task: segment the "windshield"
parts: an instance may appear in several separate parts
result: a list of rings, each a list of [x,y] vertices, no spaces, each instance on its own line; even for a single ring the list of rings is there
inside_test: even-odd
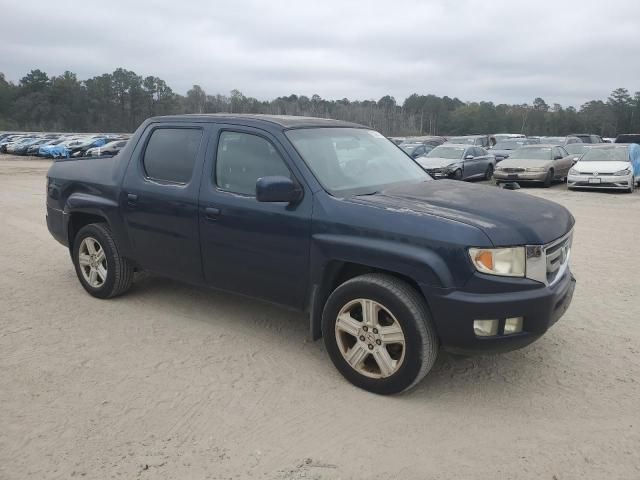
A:
[[[551,147],[534,147],[532,148],[523,148],[515,150],[509,155],[509,160],[515,159],[538,160],[551,160]]]
[[[376,131],[356,128],[309,128],[286,131],[286,135],[317,179],[330,194],[337,196],[372,194],[396,183],[430,181],[431,177],[416,163],[394,144]]]
[[[575,144],[570,144],[566,146],[565,145],[565,150],[570,154],[581,154],[585,152],[586,150],[590,148],[589,146],[583,143],[573,143]]]
[[[566,139],[565,137],[541,137],[541,142],[551,144],[562,145],[565,143]]]
[[[404,144],[400,146],[406,153],[410,154],[420,145],[410,145]]]
[[[627,147],[612,147],[610,148],[604,148],[590,149],[582,156],[581,161],[622,161],[629,162],[629,155],[627,151]]]
[[[476,138],[474,137],[452,137],[448,139],[448,143],[466,144],[470,144],[474,146]]]
[[[446,146],[442,145],[444,146],[439,146],[430,151],[426,156],[430,158],[438,158],[453,159],[458,160],[462,159],[465,149],[465,147],[460,146],[456,147],[452,146]]]
[[[521,140],[505,140],[497,143],[493,148],[499,150],[511,150],[519,148],[527,144],[528,142]]]

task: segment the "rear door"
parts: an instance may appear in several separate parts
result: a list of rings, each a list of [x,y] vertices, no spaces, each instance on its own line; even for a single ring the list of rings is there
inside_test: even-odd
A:
[[[218,125],[213,133],[201,182],[199,217],[204,274],[207,283],[213,287],[236,292],[299,308],[303,306],[308,295],[310,232],[311,228],[312,194],[305,185],[282,146],[274,136],[260,129],[233,125]],[[296,204],[257,202],[255,195],[255,186],[258,178],[275,175],[288,176],[301,185],[304,191],[303,200]]]
[[[205,128],[200,125],[184,123],[168,124],[150,124],[143,141],[136,147],[126,172],[119,200],[121,211],[125,220],[134,260],[146,270],[190,282],[202,283],[202,275],[198,227],[198,191],[206,144]]]

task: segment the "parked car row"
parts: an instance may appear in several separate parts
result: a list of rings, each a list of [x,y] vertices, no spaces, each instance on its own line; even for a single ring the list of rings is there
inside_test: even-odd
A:
[[[613,188],[633,191],[640,179],[640,134],[621,134],[612,142],[596,134],[578,133],[565,136],[531,136],[504,133],[491,135],[470,135],[447,137],[395,137],[390,139],[415,160],[435,179],[449,178],[459,180],[495,178],[496,184],[534,182],[547,187],[557,181],[567,182],[569,188]],[[583,165],[582,161],[591,163]]]
[[[58,133],[24,133],[0,132],[0,153],[7,153],[15,155],[36,156],[51,158],[60,158],[111,155],[117,154],[126,144],[129,138],[129,134],[80,134]]]

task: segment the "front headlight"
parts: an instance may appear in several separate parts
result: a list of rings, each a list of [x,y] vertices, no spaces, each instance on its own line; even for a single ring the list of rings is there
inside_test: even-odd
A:
[[[509,248],[491,248],[487,249],[473,248],[468,249],[471,260],[475,267],[479,272],[493,275],[517,277],[524,277],[525,273],[525,247],[511,247]]]
[[[569,175],[580,175],[580,172],[574,168],[571,168],[569,171]]]
[[[528,172],[543,172],[547,171],[547,168],[543,167],[527,167],[525,170]]]
[[[616,176],[625,176],[631,174],[631,170],[628,168],[623,170],[615,172],[613,175]]]

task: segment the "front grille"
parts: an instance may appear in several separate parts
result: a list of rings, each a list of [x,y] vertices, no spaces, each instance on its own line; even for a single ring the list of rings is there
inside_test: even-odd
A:
[[[581,172],[580,175],[599,176],[611,176],[614,174],[612,173],[600,173],[594,174],[594,172]]]
[[[509,173],[518,173],[525,172],[525,169],[523,168],[512,168],[507,167],[500,169],[504,172]]]
[[[572,233],[552,243],[545,247],[546,267],[546,272],[547,284],[552,285],[564,269],[569,260],[572,241]]]

